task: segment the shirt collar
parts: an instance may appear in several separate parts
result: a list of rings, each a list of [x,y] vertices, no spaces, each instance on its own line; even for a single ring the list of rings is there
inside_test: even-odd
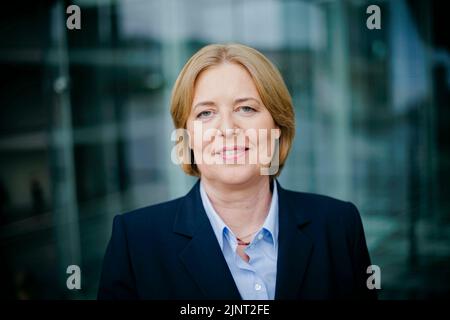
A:
[[[212,205],[206,192],[201,181],[200,182],[200,193],[204,209],[212,226],[213,230],[218,241],[221,249],[223,250],[224,231],[227,230],[231,233],[231,231],[222,219],[217,213]],[[263,225],[261,229],[268,231],[272,238],[273,244],[276,246],[278,239],[278,197],[277,184],[274,178],[273,182],[272,180],[273,185],[272,198],[270,207],[269,212]]]

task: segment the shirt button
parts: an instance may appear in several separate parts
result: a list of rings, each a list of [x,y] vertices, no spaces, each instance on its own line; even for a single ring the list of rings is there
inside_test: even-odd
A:
[[[260,235],[259,233],[258,238],[260,241],[263,237],[263,235],[261,234]]]
[[[262,288],[260,284],[255,284],[255,290],[258,291],[262,289],[260,288]]]

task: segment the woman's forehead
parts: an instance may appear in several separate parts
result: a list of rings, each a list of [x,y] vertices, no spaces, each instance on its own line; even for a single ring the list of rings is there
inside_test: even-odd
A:
[[[253,98],[259,101],[261,100],[259,94],[251,76],[245,68],[236,64],[221,64],[221,65],[210,68],[202,72],[199,76],[194,87],[194,96],[192,105],[194,106],[203,101],[213,102],[219,100],[227,99],[233,101],[247,97]]]

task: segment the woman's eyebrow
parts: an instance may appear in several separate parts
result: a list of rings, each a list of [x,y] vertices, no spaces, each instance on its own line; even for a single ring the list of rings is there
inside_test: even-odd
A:
[[[242,97],[244,98],[239,98],[235,100],[234,99],[234,104],[237,104],[242,103],[251,100],[257,102],[255,103],[261,104],[261,103],[258,99],[251,97]],[[193,109],[191,110],[194,110],[198,107],[205,106],[209,106],[214,105],[216,104],[212,101],[203,101],[194,105]]]
[[[261,103],[258,99],[251,97],[244,97],[242,98],[237,99],[233,102],[235,102],[235,104],[237,104],[251,100],[257,102],[255,103],[261,104]]]
[[[204,102],[200,102],[196,104],[195,104],[192,110],[194,110],[198,107],[203,106],[209,106],[214,105],[216,104],[212,101],[202,101]]]

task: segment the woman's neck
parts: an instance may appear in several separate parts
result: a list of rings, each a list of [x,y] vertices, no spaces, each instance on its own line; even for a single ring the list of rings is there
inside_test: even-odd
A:
[[[241,185],[225,185],[219,182],[202,178],[202,184],[214,208],[225,223],[233,232],[238,237],[244,237],[257,231],[262,227],[270,209],[272,194],[270,188],[270,181],[268,176],[259,176],[253,180]],[[250,236],[243,239],[247,240]]]

